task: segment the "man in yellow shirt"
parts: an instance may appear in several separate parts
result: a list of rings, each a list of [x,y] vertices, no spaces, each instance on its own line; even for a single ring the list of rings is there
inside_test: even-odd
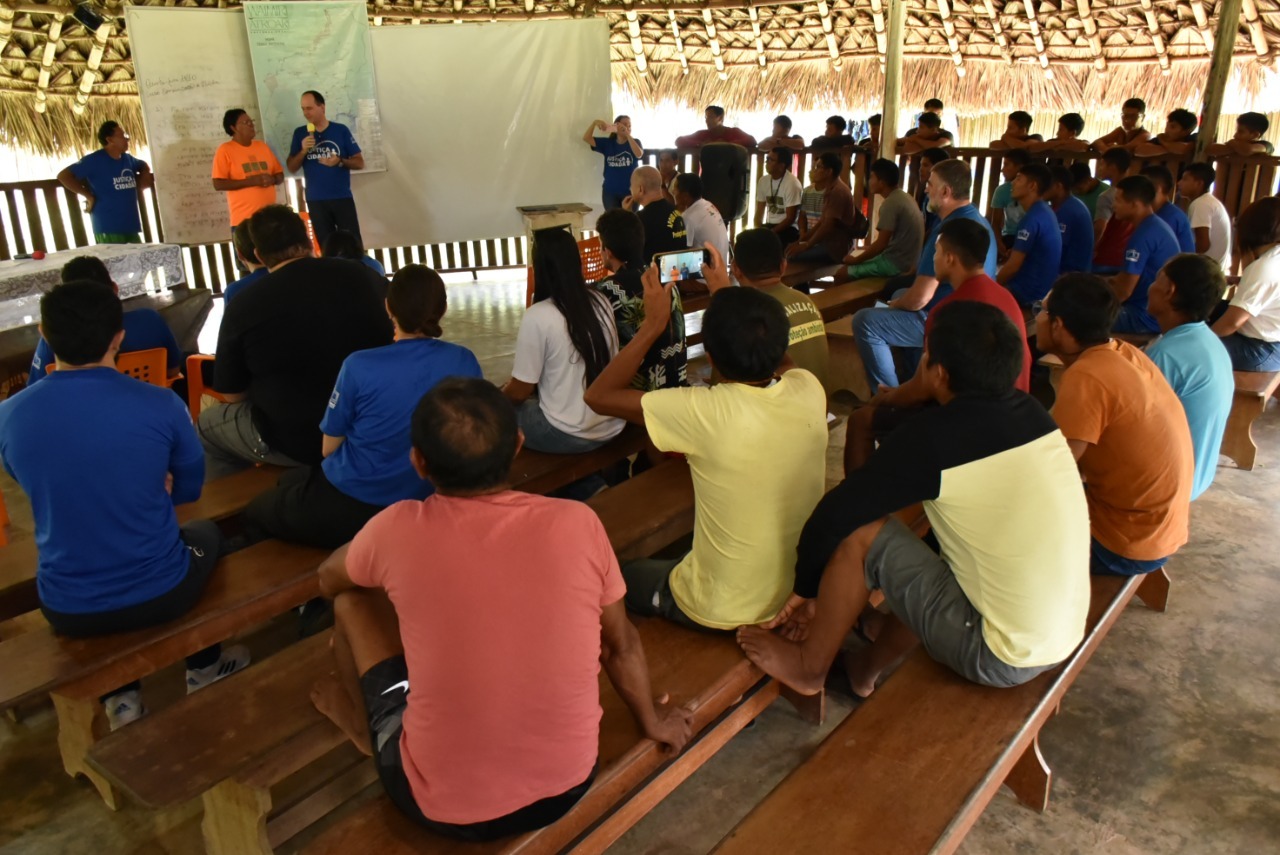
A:
[[[635,560],[623,566],[628,609],[641,614],[656,614],[688,626],[726,630],[771,619],[784,605],[793,587],[796,544],[805,520],[824,492],[827,437],[825,392],[814,374],[794,367],[786,357],[790,324],[780,301],[756,288],[723,288],[713,295],[703,321],[704,346],[723,380],[717,386],[664,389],[646,393],[631,388],[631,381],[650,347],[666,329],[671,309],[670,286],[661,286],[656,268],[650,267],[644,275],[645,319],[638,333],[587,389],[586,402],[594,411],[644,425],[658,450],[685,454],[691,468],[695,497],[695,524],[692,551],[679,560]],[[717,272],[704,267],[708,279]]]

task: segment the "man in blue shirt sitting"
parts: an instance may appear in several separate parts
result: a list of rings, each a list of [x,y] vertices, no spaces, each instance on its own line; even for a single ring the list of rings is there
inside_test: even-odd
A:
[[[250,284],[263,278],[268,274],[268,270],[258,257],[249,228],[249,219],[245,219],[233,229],[233,246],[240,266],[249,272],[245,275],[228,285],[223,294],[224,305],[228,303]]]
[[[160,348],[165,349],[168,376],[173,379],[182,372],[183,354],[172,331],[159,313],[151,308],[137,308],[125,313],[123,317],[124,341],[119,352],[127,353]],[[69,261],[61,270],[62,281],[90,280],[109,286],[117,295],[119,290],[103,261],[93,256],[80,256]],[[38,343],[29,372],[27,385],[31,386],[43,380],[54,360],[54,350],[43,336]],[[178,390],[181,395],[185,390]]]
[[[1156,196],[1152,211],[1168,225],[1175,236],[1182,253],[1193,253],[1197,250],[1188,215],[1174,203],[1174,179],[1169,169],[1162,165],[1152,165],[1143,168],[1139,174],[1148,177],[1155,187]]]
[[[334,230],[344,229],[360,236],[360,228],[350,182],[350,172],[365,168],[363,153],[347,125],[327,120],[325,97],[317,91],[309,90],[301,95],[301,109],[308,123],[294,130],[287,161],[288,170],[294,174],[301,168],[304,173],[307,208],[317,242],[323,247]]]
[[[1204,255],[1181,254],[1168,261],[1148,291],[1148,310],[1158,323],[1163,334],[1146,348],[1146,353],[1160,369],[1178,397],[1185,411],[1192,438],[1195,466],[1191,500],[1195,499],[1211,485],[1215,476],[1220,448],[1234,395],[1234,380],[1231,359],[1222,341],[1206,323],[1227,288],[1220,264]]]
[[[138,204],[138,191],[152,187],[155,181],[149,165],[128,153],[129,136],[116,121],[107,121],[99,127],[98,138],[103,147],[62,170],[57,177],[62,185],[72,192],[85,197],[85,210],[90,214],[96,243],[141,243],[141,222]]]
[[[1008,288],[1022,306],[1029,306],[1046,295],[1059,273],[1062,249],[1062,237],[1058,222],[1051,208],[1042,198],[1050,190],[1051,174],[1045,164],[1031,163],[1020,168],[1012,181],[1012,198],[1025,211],[1018,225],[1009,256],[995,277],[1000,284]]]
[[[908,288],[898,291],[886,307],[866,308],[855,314],[852,321],[855,342],[867,373],[872,395],[882,386],[895,388],[899,383],[892,347],[910,348],[913,353],[906,368],[909,376],[914,373],[924,342],[925,321],[929,310],[949,294],[957,283],[942,283],[935,275],[934,261],[935,247],[942,224],[953,218],[969,219],[982,224],[989,232],[991,239],[983,267],[987,275],[994,277],[997,269],[995,236],[990,226],[970,201],[972,177],[968,164],[959,159],[949,159],[935,165],[930,175],[927,190],[931,205],[940,216],[939,224],[930,232],[924,243],[914,282]]]
[[[113,365],[125,335],[121,304],[109,284],[79,279],[55,287],[41,299],[41,331],[52,346],[59,369],[39,385],[0,402],[0,459],[30,499],[38,551],[37,588],[43,614],[59,635],[81,637],[135,630],[176,619],[198,603],[224,545],[216,525],[204,520],[179,527],[173,506],[199,498],[204,476],[203,452],[184,402],[170,392],[119,373]],[[247,650],[214,646],[187,658],[188,693],[248,665]],[[137,683],[104,695],[107,715],[113,730],[144,713]]]
[[[1156,195],[1155,186],[1148,177],[1137,175],[1124,178],[1117,183],[1113,217],[1131,226],[1133,230],[1125,247],[1122,269],[1107,281],[1122,304],[1114,329],[1117,333],[1159,333],[1159,326],[1147,310],[1147,292],[1160,270],[1168,260],[1179,253],[1179,247],[1175,236],[1166,223],[1154,214],[1153,207]]]
[[[1070,169],[1064,166],[1052,167],[1050,189],[1043,197],[1053,209],[1062,239],[1062,250],[1059,273],[1076,272],[1091,272],[1094,249],[1094,233],[1092,216],[1086,204],[1071,192],[1076,181]]]

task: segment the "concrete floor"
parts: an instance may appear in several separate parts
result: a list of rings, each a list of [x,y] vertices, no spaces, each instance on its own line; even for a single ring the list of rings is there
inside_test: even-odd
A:
[[[1054,791],[1048,813],[1035,815],[1001,791],[959,850],[968,855],[983,853],[1204,853],[1280,853],[1280,661],[1275,616],[1280,613],[1280,570],[1274,526],[1280,526],[1280,414],[1274,405],[1255,427],[1262,464],[1251,473],[1220,466],[1214,487],[1193,506],[1192,540],[1169,566],[1174,585],[1168,613],[1158,615],[1134,604],[1112,631],[1041,735],[1042,750],[1054,773]],[[197,803],[160,814],[129,805],[114,815],[105,809],[85,782],[69,780],[60,769],[52,714],[39,708],[17,724],[0,724],[0,854],[107,855],[200,852]],[[849,708],[833,696],[827,726],[815,728],[799,720],[785,702],[778,702],[614,846],[620,855],[699,855],[706,852],[846,715]],[[500,383],[508,376],[523,293],[523,277],[519,281],[453,282],[445,336],[474,348],[488,377]],[[20,537],[29,536],[30,517],[12,482],[0,476]],[[160,705],[177,674],[162,673],[148,683],[149,700]],[[250,639],[260,655],[269,652],[285,634],[277,625]],[[828,479],[838,480],[843,431],[832,432]],[[310,836],[304,833],[280,851],[293,852]]]

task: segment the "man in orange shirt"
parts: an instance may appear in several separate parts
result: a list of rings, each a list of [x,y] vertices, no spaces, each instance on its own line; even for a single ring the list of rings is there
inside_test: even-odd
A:
[[[266,142],[256,139],[256,129],[252,119],[244,109],[235,108],[224,113],[223,128],[232,139],[217,148],[212,168],[212,181],[215,190],[227,193],[231,230],[262,208],[276,203],[276,187],[284,181],[284,169]]]
[[[1073,273],[1060,277],[1036,313],[1038,348],[1059,357],[1065,366],[1052,414],[1076,457],[1085,486],[1092,535],[1091,569],[1095,574],[1134,575],[1157,571],[1187,539],[1190,498],[1194,479],[1194,453],[1188,422],[1178,398],[1156,365],[1138,348],[1109,336],[1120,306],[1104,279],[1091,274]]]

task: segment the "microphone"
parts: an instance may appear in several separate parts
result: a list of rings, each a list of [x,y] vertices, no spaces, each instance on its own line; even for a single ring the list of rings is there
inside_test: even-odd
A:
[[[315,124],[311,123],[307,123],[306,128],[309,133],[314,133],[316,129]]]

